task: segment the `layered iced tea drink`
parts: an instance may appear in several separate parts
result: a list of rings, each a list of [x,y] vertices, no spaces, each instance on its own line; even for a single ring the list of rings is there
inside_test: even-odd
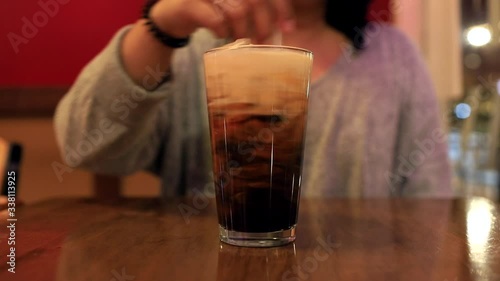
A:
[[[253,45],[240,45],[208,51],[204,56],[207,97],[218,214],[221,240],[232,245],[262,247],[282,245],[294,240],[297,220],[301,181],[301,169],[312,57],[310,51],[289,47]]]

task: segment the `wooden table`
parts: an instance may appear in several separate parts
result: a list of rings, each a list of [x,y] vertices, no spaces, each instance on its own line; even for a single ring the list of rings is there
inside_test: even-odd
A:
[[[219,281],[258,280],[288,281],[307,280],[416,280],[421,281],[500,280],[500,207],[484,199],[476,198],[468,200],[302,200],[296,243],[283,247],[262,249],[240,248],[219,243],[214,202],[195,201],[188,199],[172,201],[164,205],[153,199],[126,199],[118,204],[103,204],[87,199],[59,199],[17,209],[16,236],[16,274],[7,272],[7,244],[5,233],[6,216],[1,216],[0,280],[122,281],[141,280],[215,280]],[[179,208],[195,212],[188,218],[182,216]]]

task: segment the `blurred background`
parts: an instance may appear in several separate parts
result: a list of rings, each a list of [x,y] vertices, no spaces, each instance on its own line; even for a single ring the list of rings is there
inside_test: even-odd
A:
[[[124,196],[153,196],[159,194],[159,180],[150,175],[141,173],[119,180],[65,167],[56,145],[52,123],[54,107],[70,86],[83,66],[103,48],[114,33],[122,26],[133,22],[139,17],[143,0],[120,1],[116,0],[98,1],[64,0],[1,1],[0,50],[0,137],[8,141],[21,143],[24,148],[24,158],[22,162],[18,196],[28,203],[54,197],[88,196],[103,188],[119,188]],[[449,132],[449,155],[454,171],[454,189],[457,196],[481,196],[498,199],[499,195],[500,73],[500,0],[375,0],[367,16],[371,21],[386,22],[398,27],[412,39],[425,58],[435,84],[442,112],[442,120]]]

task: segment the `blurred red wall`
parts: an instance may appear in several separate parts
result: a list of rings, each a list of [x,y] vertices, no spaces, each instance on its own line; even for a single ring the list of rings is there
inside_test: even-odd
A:
[[[391,5],[392,1],[390,0],[374,0],[371,5],[371,8],[367,16],[370,21],[388,22],[392,22],[393,20],[393,16],[391,12]],[[340,1],[338,0],[333,0],[336,1]]]
[[[143,0],[131,0],[127,1],[113,0],[98,1],[94,0],[23,0],[19,1],[0,1],[1,20],[0,31],[1,36],[0,43],[0,86],[47,86],[68,85],[74,80],[79,71],[106,43],[118,28],[133,21],[139,17]],[[8,37],[10,32],[23,36],[23,18],[27,19],[32,23],[38,23],[39,27],[35,26],[38,30],[34,36],[25,44],[21,43],[17,46],[18,50],[17,55]],[[53,3],[49,10],[54,12],[45,18],[40,14],[47,14],[39,3]]]
[[[103,48],[113,34],[123,25],[134,22],[140,15],[141,6],[144,0],[131,0],[127,1],[111,0],[102,1],[92,0],[30,0],[8,1],[0,1],[0,32],[2,36],[0,40],[0,87],[55,86],[66,86],[71,84],[82,67]],[[373,20],[392,21],[389,11],[389,0],[376,0],[368,17]],[[31,29],[27,28],[31,24]]]

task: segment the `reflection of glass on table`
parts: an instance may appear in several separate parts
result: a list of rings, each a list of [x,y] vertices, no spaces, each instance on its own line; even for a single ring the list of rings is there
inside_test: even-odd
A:
[[[219,251],[217,266],[217,281],[236,281],[243,280],[248,281],[279,280],[294,280],[285,278],[288,271],[290,273],[292,268],[297,268],[297,263],[296,252],[294,242],[283,247],[278,247],[263,249],[242,248],[221,243]]]

